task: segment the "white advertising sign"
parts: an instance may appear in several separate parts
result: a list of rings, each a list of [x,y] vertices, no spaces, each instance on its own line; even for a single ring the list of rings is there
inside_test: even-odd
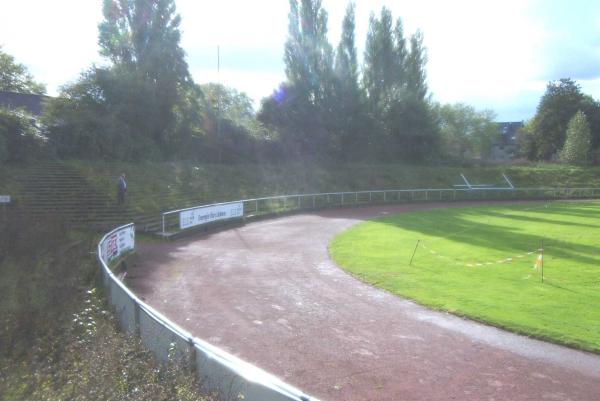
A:
[[[0,203],[9,203],[11,202],[11,198],[10,195],[0,195]]]
[[[109,262],[128,251],[134,250],[135,246],[135,226],[129,226],[113,233],[105,239],[101,246],[102,256],[105,262]]]
[[[216,221],[243,217],[243,202],[234,202],[225,204],[200,207],[180,212],[180,229],[184,229]]]

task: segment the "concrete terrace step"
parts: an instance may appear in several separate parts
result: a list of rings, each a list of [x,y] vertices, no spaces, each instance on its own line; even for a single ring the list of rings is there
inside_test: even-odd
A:
[[[54,216],[76,224],[83,224],[95,227],[108,227],[131,222],[136,216],[125,206],[116,205],[116,195],[99,192],[82,176],[75,170],[59,162],[48,162],[26,169],[15,178],[22,188],[19,200],[19,205],[22,212],[35,217],[40,217],[45,215]]]

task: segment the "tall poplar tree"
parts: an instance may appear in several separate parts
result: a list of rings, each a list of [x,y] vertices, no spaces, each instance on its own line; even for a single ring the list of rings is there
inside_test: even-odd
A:
[[[122,118],[134,129],[150,134],[151,138],[162,147],[172,142],[176,123],[175,111],[183,96],[183,92],[191,81],[184,52],[180,45],[180,16],[176,13],[175,0],[104,0],[103,9],[104,20],[99,24],[99,43],[102,55],[109,59],[113,65],[109,71],[102,71],[100,81],[104,88],[107,99],[120,109]]]
[[[410,51],[407,56],[405,69],[407,77],[406,78],[406,82],[408,94],[421,101],[425,101],[428,91],[428,87],[426,81],[426,71],[427,57],[426,50],[423,44],[423,35],[421,31],[417,31],[410,37]]]
[[[351,1],[347,7],[345,16],[342,25],[342,32],[340,42],[337,46],[334,70],[336,82],[336,88],[334,104],[335,116],[335,124],[340,143],[341,157],[348,159],[365,158],[369,143],[367,121],[367,117],[364,112],[363,96],[359,84],[359,72],[357,52],[355,40],[355,5]]]
[[[290,156],[311,158],[331,155],[339,149],[332,127],[334,119],[333,103],[335,90],[335,84],[333,68],[334,60],[334,51],[327,39],[327,12],[323,9],[321,0],[289,0],[290,10],[288,20],[288,36],[285,46],[285,60],[287,81],[274,96],[263,101],[258,117],[261,122],[278,130],[283,147]]]
[[[363,83],[367,96],[368,108],[375,123],[373,130],[377,133],[378,153],[383,157],[416,161],[422,161],[430,154],[435,153],[439,134],[434,114],[429,103],[425,68],[427,59],[422,35],[419,31],[412,36],[408,44],[404,35],[402,22],[399,18],[392,29],[392,13],[384,6],[378,19],[372,14],[366,45],[363,70]]]
[[[376,18],[374,14],[370,14],[369,29],[367,36],[364,58],[363,79],[363,84],[367,95],[370,112],[374,114],[376,118],[381,116],[383,104],[391,89],[397,81],[399,68],[395,49],[393,27],[393,21],[391,11],[383,6],[379,19]]]
[[[328,14],[322,6],[322,0],[299,0],[290,0],[289,29],[288,38],[285,45],[285,55],[286,73],[289,83],[297,87],[305,95],[307,102],[320,107],[328,100],[332,86],[333,50],[327,39],[327,28]]]

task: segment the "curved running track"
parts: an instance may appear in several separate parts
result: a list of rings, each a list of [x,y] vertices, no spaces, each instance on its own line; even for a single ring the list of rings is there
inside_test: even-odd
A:
[[[129,270],[128,285],[148,303],[192,333],[272,373],[309,394],[327,401],[465,400],[600,400],[600,357],[519,336],[443,313],[434,312],[360,282],[335,266],[328,256],[327,244],[335,235],[360,221],[394,213],[448,206],[440,204],[415,204],[323,211],[249,223],[241,227],[196,238],[138,246],[139,260]]]

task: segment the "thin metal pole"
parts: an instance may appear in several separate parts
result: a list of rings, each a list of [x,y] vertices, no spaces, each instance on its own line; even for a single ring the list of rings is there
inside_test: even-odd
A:
[[[165,216],[163,213],[162,218],[162,229],[163,239],[165,235]]]
[[[541,243],[541,257],[542,255],[541,262],[541,282],[544,283],[544,241],[542,238]]]
[[[418,248],[420,241],[421,240],[417,240],[417,242],[412,255],[410,260],[409,265],[410,267],[412,264],[412,262]]]
[[[217,135],[219,146],[219,155],[218,157],[219,163],[222,163],[222,143],[220,131],[221,106],[221,89],[220,84],[221,86],[220,77],[220,47],[218,44],[217,49],[217,80],[218,84],[217,89]]]

